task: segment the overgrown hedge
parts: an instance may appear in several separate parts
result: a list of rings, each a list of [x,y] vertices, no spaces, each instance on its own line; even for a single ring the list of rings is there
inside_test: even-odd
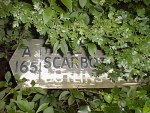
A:
[[[150,71],[150,7],[150,0],[31,0],[4,0],[0,2],[0,58],[1,70],[5,70],[0,76],[5,76],[5,81],[0,81],[0,86],[1,90],[0,95],[0,112],[16,113],[20,113],[24,112],[31,113],[39,112],[50,113],[56,112],[61,113],[77,113],[95,113],[99,112],[103,113],[150,113],[149,79]],[[52,48],[53,52],[59,50],[64,54],[71,50],[74,53],[78,52],[80,47],[84,48],[88,51],[89,55],[94,56],[97,50],[98,49],[102,50],[105,57],[97,67],[97,74],[105,72],[112,68],[114,72],[109,75],[114,81],[121,76],[127,80],[131,78],[146,79],[148,80],[144,85],[136,87],[128,87],[108,89],[91,89],[73,90],[69,89],[63,90],[46,90],[39,88],[22,88],[20,84],[24,81],[12,77],[8,66],[6,68],[2,66],[2,61],[6,61],[7,64],[11,56],[21,40],[25,38],[27,39],[37,38],[41,38],[45,39],[45,44]]]

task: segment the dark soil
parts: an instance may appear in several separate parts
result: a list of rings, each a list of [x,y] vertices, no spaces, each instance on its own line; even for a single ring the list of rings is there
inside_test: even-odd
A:
[[[5,80],[5,76],[4,78],[6,72],[9,70],[9,63],[5,60],[7,59],[1,58],[0,61],[0,81],[1,81]]]

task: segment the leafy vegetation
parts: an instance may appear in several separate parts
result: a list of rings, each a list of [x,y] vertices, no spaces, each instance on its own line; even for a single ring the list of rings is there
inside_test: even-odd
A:
[[[142,86],[138,87],[137,86],[118,88],[116,87],[112,89],[79,89],[81,90],[76,89],[56,90],[48,90],[40,88],[30,87],[31,88],[26,88],[22,87],[23,80],[20,80],[18,76],[14,76],[17,83],[17,85],[13,87],[12,84],[13,84],[11,80],[11,75],[8,71],[5,76],[6,81],[1,81],[0,84],[1,91],[0,94],[0,111],[3,113],[7,112],[8,113],[42,113],[40,112],[47,113],[149,113],[150,109],[149,105],[150,99],[149,92],[150,94],[149,86],[150,88],[150,82],[148,82],[146,86]]]
[[[0,2],[0,60],[5,60],[8,62],[11,56],[21,40],[25,38],[27,39],[34,38],[41,38],[45,39],[45,44],[47,44],[53,48],[53,52],[57,52],[57,50],[61,50],[64,55],[69,51],[76,52],[80,51],[80,47],[85,48],[88,52],[93,57],[98,49],[102,50],[104,55],[101,64],[98,64],[96,68],[96,73],[99,74],[107,71],[113,68],[113,72],[109,76],[114,80],[121,76],[127,80],[131,78],[147,78],[147,81],[144,86],[134,87],[128,87],[108,89],[87,89],[75,90],[71,89],[61,90],[47,90],[40,88],[23,88],[21,85],[23,81],[18,79],[16,75],[14,79],[9,72],[1,75],[5,77],[5,81],[0,81],[0,86],[1,90],[0,95],[0,111],[3,113],[7,112],[10,113],[38,113],[42,112],[47,113],[71,113],[69,112],[77,113],[95,113],[99,112],[110,113],[150,113],[149,79],[150,71],[150,21],[150,0],[31,0],[5,0]],[[13,82],[16,81],[16,84]]]

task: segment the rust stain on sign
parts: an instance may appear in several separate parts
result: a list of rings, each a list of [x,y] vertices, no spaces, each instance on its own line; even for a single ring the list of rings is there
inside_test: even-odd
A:
[[[94,64],[100,62],[100,61],[103,56],[101,51],[98,51],[94,58],[90,57],[87,57],[84,51],[82,50],[80,54],[71,55],[70,53],[62,57],[60,54],[56,54],[52,53],[50,49],[47,48],[42,46],[44,42],[43,41],[42,39],[32,39],[31,41],[23,40],[23,42],[26,46],[25,48],[21,49],[17,48],[9,63],[11,68],[14,75],[20,75],[21,78],[26,78],[28,81],[23,85],[26,87],[30,87],[31,85],[31,81],[34,80],[36,84],[35,83],[35,87],[49,88],[111,88],[115,86],[132,85],[136,85],[139,83],[131,82],[127,82],[120,78],[115,83],[111,81],[109,77],[108,78],[108,73],[112,73],[113,69],[108,71],[107,73],[104,73],[98,77],[96,77],[92,76],[93,71],[92,71],[94,68]]]

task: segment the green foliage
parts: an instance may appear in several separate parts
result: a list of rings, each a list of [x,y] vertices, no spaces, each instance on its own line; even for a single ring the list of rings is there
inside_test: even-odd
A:
[[[7,72],[5,76],[6,81],[9,82],[11,78],[11,73],[9,72]]]
[[[88,0],[79,0],[79,3],[82,8],[86,5],[87,1]]]
[[[51,106],[47,108],[46,108],[43,113],[54,113],[53,107]]]
[[[30,31],[26,30],[20,26],[21,27],[16,28],[12,28],[12,21],[10,17],[2,18],[1,16],[0,21],[0,35],[1,33],[0,38],[0,58],[4,58],[8,61],[10,58],[13,52],[17,47],[19,43],[20,43],[22,39],[30,39],[32,35],[31,35]]]
[[[61,2],[70,10],[68,11],[72,11],[72,0],[61,0]]]
[[[40,113],[39,112],[44,110],[48,107],[48,103],[44,103],[40,105],[36,112],[36,113]]]
[[[22,81],[17,81],[18,85],[12,88],[11,81],[7,81],[0,84],[1,88],[2,88],[0,94],[0,110],[1,112],[16,113],[41,113],[39,112],[48,113],[71,113],[69,112],[78,113],[98,113],[96,112],[103,113],[127,113],[125,112],[132,113],[132,112],[139,113],[146,113],[150,111],[149,105],[150,103],[150,96],[148,95],[150,92],[149,88],[150,84],[150,83],[148,83],[144,86],[140,87],[128,87],[118,88],[116,87],[112,89],[87,89],[79,90],[75,89],[67,90],[45,90],[41,89],[41,91],[35,90],[40,88],[33,88],[35,87],[28,88],[24,88],[20,85],[24,82]]]
[[[67,91],[64,91],[60,94],[59,99],[60,100],[65,100],[66,98],[65,97],[71,92]]]
[[[113,70],[114,76],[117,72],[117,77],[124,75],[126,79],[130,79],[134,76],[139,77],[143,77],[148,75],[150,68],[149,55],[150,51],[149,46],[150,40],[149,19],[148,8],[149,4],[146,0],[142,2],[142,6],[140,1],[124,0],[120,0],[121,2],[114,1],[96,0],[80,0],[76,1],[68,0],[61,0],[58,4],[58,0],[49,0],[49,4],[45,2],[42,3],[46,5],[42,5],[41,6],[42,2],[37,0],[33,2],[33,7],[31,7],[32,4],[24,2],[14,2],[18,5],[12,6],[13,1],[9,3],[11,8],[10,13],[14,18],[13,26],[16,27],[20,25],[20,23],[24,23],[24,26],[27,30],[30,26],[34,25],[41,36],[48,36],[46,43],[51,45],[53,48],[53,53],[60,49],[65,55],[68,51],[68,49],[73,51],[75,53],[79,51],[79,47],[82,46],[86,48],[93,58],[97,50],[97,48],[101,48],[105,56],[102,62],[97,68],[102,67],[103,64],[107,67],[107,71],[109,70],[110,64],[114,65]],[[0,56],[4,56],[3,52]],[[19,11],[16,9],[21,9]],[[104,70],[103,68],[100,70]]]
[[[47,24],[50,19],[52,18],[53,14],[52,10],[50,9],[52,8],[48,8],[44,10],[43,13],[43,18],[44,24]]]
[[[107,103],[111,103],[113,98],[114,97],[110,94],[106,94],[104,95],[104,99]]]
[[[19,1],[17,0],[4,0],[0,2],[0,59],[5,59],[8,61],[19,43],[24,39],[38,38],[35,32],[41,37],[46,39],[45,43],[50,45],[55,53],[60,49],[65,56],[68,51],[75,53],[80,51],[80,47],[86,49],[91,56],[94,57],[98,49],[102,50],[105,58],[101,60],[101,64],[97,64],[96,71],[97,75],[110,70],[113,69],[113,72],[108,75],[115,81],[120,76],[127,80],[133,78],[141,79],[146,77],[147,81],[145,86],[135,87],[128,87],[108,89],[84,90],[45,90],[41,88],[22,88],[22,82],[16,75],[15,77],[18,86],[14,86],[11,80],[11,75],[9,71],[5,75],[5,81],[0,81],[0,86],[1,90],[0,95],[0,112],[17,113],[34,113],[38,112],[51,113],[93,113],[137,113],[146,113],[150,112],[150,106],[149,108],[150,100],[149,91],[150,57],[150,9],[149,11],[150,4],[149,0],[75,0],[48,0],[44,1],[40,0],[34,0],[30,1],[24,0]],[[25,47],[21,43],[19,47]],[[34,82],[31,83],[34,87]]]
[[[95,56],[97,49],[95,44],[91,43],[89,44],[88,45],[88,49],[89,53],[93,58]]]
[[[71,96],[68,98],[68,105],[71,106],[75,101],[75,99],[73,95],[69,95]]]

